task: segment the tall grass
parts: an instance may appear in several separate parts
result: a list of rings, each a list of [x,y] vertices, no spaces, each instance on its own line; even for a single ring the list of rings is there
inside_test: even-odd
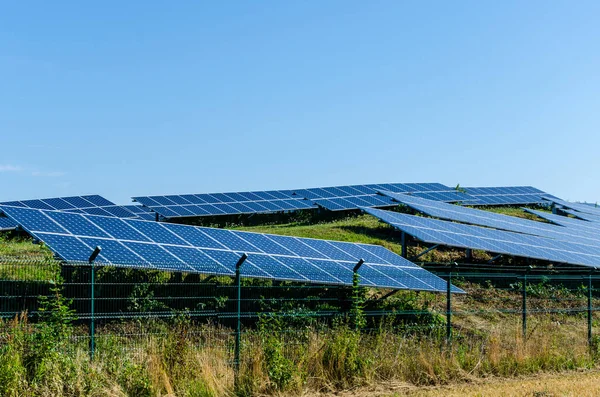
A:
[[[126,323],[100,328],[95,359],[90,361],[88,347],[84,329],[64,329],[58,334],[52,326],[28,323],[26,315],[0,324],[0,396],[157,396],[298,395],[312,391],[335,391],[387,381],[400,381],[418,385],[436,385],[491,376],[513,376],[544,371],[560,371],[594,366],[594,355],[588,348],[583,326],[565,340],[564,329],[553,319],[540,317],[527,341],[522,340],[519,320],[507,321],[484,334],[458,334],[450,345],[435,329],[428,333],[402,332],[383,325],[377,330],[362,332],[342,323],[328,329],[308,328],[294,331],[268,326],[244,333],[242,340],[242,360],[237,386],[232,365],[232,336],[229,330],[184,322],[175,325],[151,323],[134,325]]]

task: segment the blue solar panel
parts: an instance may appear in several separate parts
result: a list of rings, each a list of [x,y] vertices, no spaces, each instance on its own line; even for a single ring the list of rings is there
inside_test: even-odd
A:
[[[590,205],[579,203],[574,203],[547,196],[547,195],[543,197],[546,200],[565,208],[570,209],[587,214],[600,216],[600,208]]]
[[[151,220],[155,220],[155,214],[148,209],[140,206],[119,206],[100,196],[96,195],[87,195],[85,196],[77,196],[27,200],[0,203],[0,205],[14,206],[18,207],[51,210],[59,210],[69,212],[108,216],[113,216],[127,218]],[[6,219],[0,221],[0,230],[7,230],[14,229],[16,226],[13,222]]]
[[[491,252],[538,259],[561,263],[565,263],[595,267],[600,267],[600,248],[592,246],[560,241],[542,237],[498,230],[437,220],[375,209],[364,208],[364,211],[424,242],[462,248],[479,249]]]
[[[406,193],[420,197],[424,197],[428,199],[451,202],[470,202],[475,199],[457,190],[437,183],[411,184],[404,184],[396,183],[394,184],[378,184],[364,185],[344,186],[325,188],[304,189],[295,191],[296,195],[302,196],[310,199],[320,206],[332,211],[337,211],[355,209],[363,207],[378,207],[383,208],[396,205],[390,199],[377,194],[381,190]]]
[[[563,212],[574,216],[580,219],[585,220],[591,222],[600,222],[600,214],[598,215],[581,212],[572,210],[564,209],[562,209]]]
[[[290,191],[258,191],[256,192],[243,192],[175,195],[165,196],[148,196],[134,197],[134,200],[151,209],[166,218],[215,216],[293,211],[317,208],[311,201],[295,198]]]
[[[400,203],[407,205],[416,210],[429,216],[466,223],[490,227],[503,230],[511,231],[578,243],[597,246],[600,245],[600,234],[596,233],[584,233],[545,223],[499,214],[479,210],[415,197],[401,194],[386,192],[382,192]]]
[[[529,186],[509,186],[507,187],[468,187],[464,188],[467,194],[475,198],[477,200],[469,202],[470,205],[522,205],[543,203],[543,196],[548,194],[536,188]]]
[[[451,202],[460,201],[469,203],[472,199],[468,195],[438,183],[413,183],[407,184],[395,183],[393,184],[380,184],[341,186],[288,190],[223,193],[197,194],[158,196],[146,196],[134,197],[134,200],[150,208],[166,218],[229,215],[291,211],[316,208],[315,204],[321,207],[334,211],[357,209],[362,206],[383,207],[394,205],[389,200],[377,195],[377,191],[382,190],[418,194],[431,199]],[[190,204],[198,205],[198,207],[184,207]]]
[[[595,222],[590,222],[583,220],[578,219],[565,216],[557,215],[541,211],[534,210],[526,208],[523,208],[523,210],[529,213],[533,214],[554,224],[569,228],[580,230],[587,230],[594,233],[600,233],[600,225]]]
[[[359,272],[362,284],[390,288],[412,288],[415,283],[412,273],[416,272],[431,281],[423,281],[417,289],[443,292],[446,284],[429,273],[406,260],[379,246],[272,235],[117,218],[0,206],[0,210],[36,238],[46,243],[63,260],[69,262],[86,262],[94,247],[101,246],[102,250],[97,260],[98,264],[107,264],[173,271],[234,275],[235,265],[243,253],[249,255],[242,269],[242,275],[249,277],[262,277],[271,279],[332,284],[352,285],[352,269],[359,259],[364,259],[365,263]]]
[[[15,222],[14,222],[8,218],[0,218],[0,231],[14,230],[16,226],[17,226]]]

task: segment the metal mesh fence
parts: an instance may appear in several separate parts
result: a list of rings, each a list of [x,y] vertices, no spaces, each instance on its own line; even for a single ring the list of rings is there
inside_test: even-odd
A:
[[[8,259],[0,262],[0,312],[2,319],[0,345],[10,339],[10,329],[19,323],[34,327],[45,322],[68,322],[71,328],[63,348],[76,354],[91,354],[101,358],[129,354],[143,356],[149,350],[173,351],[174,361],[183,345],[195,349],[195,354],[230,368],[232,373],[246,373],[251,370],[257,358],[268,353],[258,348],[275,337],[283,355],[290,357],[301,354],[315,341],[327,338],[331,331],[342,325],[365,335],[381,335],[384,329],[386,337],[425,338],[448,344],[471,343],[474,350],[482,340],[488,350],[496,343],[499,351],[521,348],[529,343],[538,346],[569,344],[580,350],[595,346],[597,294],[598,275],[579,269],[556,270],[520,268],[452,268],[445,266],[431,266],[431,271],[465,290],[466,294],[437,294],[425,292],[380,290],[361,286],[359,276],[357,286],[305,284],[258,279],[215,276],[104,266],[72,266],[49,260],[29,261]]]

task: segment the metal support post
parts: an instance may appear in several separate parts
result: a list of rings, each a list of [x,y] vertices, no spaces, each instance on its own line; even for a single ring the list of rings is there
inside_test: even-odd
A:
[[[95,269],[94,262],[101,251],[101,247],[97,245],[88,260],[90,267],[91,277],[90,282],[91,286],[90,301],[90,323],[89,332],[90,340],[89,344],[90,354],[90,359],[93,360],[95,353]]]
[[[440,245],[438,244],[436,244],[428,248],[420,253],[416,255],[411,257],[410,260],[413,261],[426,254],[431,251],[435,249]]]
[[[473,258],[472,253],[472,249],[466,249],[465,256],[465,258],[467,263],[471,263]]]
[[[401,255],[402,257],[407,258],[407,249],[406,238],[406,234],[405,232],[401,232],[401,248],[402,246]]]
[[[234,359],[235,379],[236,387],[238,382],[238,377],[240,365],[240,356],[241,334],[241,282],[240,269],[242,265],[247,258],[247,254],[243,254],[238,261],[235,266],[235,276],[236,292],[237,296],[236,301],[236,310],[237,314],[236,316],[237,321],[236,323],[235,342]]]

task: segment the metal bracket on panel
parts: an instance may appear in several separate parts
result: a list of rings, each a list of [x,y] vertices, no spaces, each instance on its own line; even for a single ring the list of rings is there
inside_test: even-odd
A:
[[[426,254],[431,251],[436,249],[439,245],[440,244],[436,244],[430,247],[418,254],[410,258],[408,259],[412,261],[413,261]]]
[[[396,289],[392,291],[391,291],[378,299],[378,301],[381,301],[395,294],[400,291],[400,289]]]
[[[500,255],[497,255],[488,261],[487,263],[490,264],[499,259],[504,255],[502,254],[498,254]]]
[[[362,265],[363,263],[364,265],[364,260],[362,259],[360,259],[353,269],[353,272],[356,273]]]
[[[100,253],[102,249],[101,246],[96,246],[94,250],[90,256],[88,260],[89,264],[92,265]]]

